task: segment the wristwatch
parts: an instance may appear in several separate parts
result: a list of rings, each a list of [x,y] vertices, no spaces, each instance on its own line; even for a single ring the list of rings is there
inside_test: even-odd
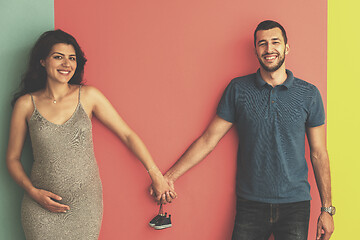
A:
[[[335,215],[336,209],[334,206],[329,206],[331,207],[321,207],[321,211],[323,212],[327,212],[328,213],[332,216]]]

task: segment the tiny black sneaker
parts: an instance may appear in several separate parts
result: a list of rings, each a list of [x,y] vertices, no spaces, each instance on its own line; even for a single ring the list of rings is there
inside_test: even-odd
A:
[[[159,230],[172,227],[171,219],[171,215],[168,216],[170,217],[163,216],[165,217],[160,218],[155,224],[154,229]]]
[[[167,213],[166,212],[164,216],[163,211],[163,207],[161,203],[160,206],[160,207],[158,215],[153,218],[149,223],[150,226],[153,227],[155,226],[156,222],[165,217],[166,217]]]
[[[149,222],[149,225],[152,227],[154,227],[156,223],[157,222],[162,218],[164,217],[164,216],[160,214],[156,216]]]

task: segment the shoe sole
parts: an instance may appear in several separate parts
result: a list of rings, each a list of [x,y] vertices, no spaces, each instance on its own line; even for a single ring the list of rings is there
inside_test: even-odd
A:
[[[149,223],[150,228],[151,227],[154,227],[155,225],[156,224]]]
[[[159,230],[172,227],[172,224],[166,224],[168,225],[154,226],[154,229]]]

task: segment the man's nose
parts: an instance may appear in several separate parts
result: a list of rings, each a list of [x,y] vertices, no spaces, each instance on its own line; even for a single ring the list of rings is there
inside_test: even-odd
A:
[[[268,53],[272,53],[273,49],[274,49],[272,44],[267,44],[267,46],[266,50]]]

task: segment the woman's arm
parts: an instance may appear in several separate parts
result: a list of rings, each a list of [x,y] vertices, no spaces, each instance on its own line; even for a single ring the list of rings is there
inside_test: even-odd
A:
[[[118,136],[121,140],[135,155],[141,162],[147,170],[153,183],[153,185],[158,201],[160,201],[161,195],[168,193],[172,198],[176,198],[176,194],[173,189],[171,189],[163,177],[162,173],[160,171],[153,160],[148,150],[145,145],[135,132],[130,128],[120,116],[115,109],[107,99],[100,91],[95,88],[90,86],[86,86],[85,89],[86,98],[91,102],[92,108],[92,113],[106,126]]]
[[[10,132],[7,152],[6,159],[7,166],[10,174],[13,178],[31,197],[45,208],[53,212],[64,212],[70,208],[65,205],[56,202],[51,199],[52,198],[56,200],[61,200],[61,197],[54,194],[50,192],[40,189],[35,188],[26,174],[24,170],[20,160],[23,147],[26,136],[27,130],[27,120],[30,116],[32,112],[33,108],[31,99],[29,95],[25,95],[18,99],[14,107],[11,120],[10,128]]]

